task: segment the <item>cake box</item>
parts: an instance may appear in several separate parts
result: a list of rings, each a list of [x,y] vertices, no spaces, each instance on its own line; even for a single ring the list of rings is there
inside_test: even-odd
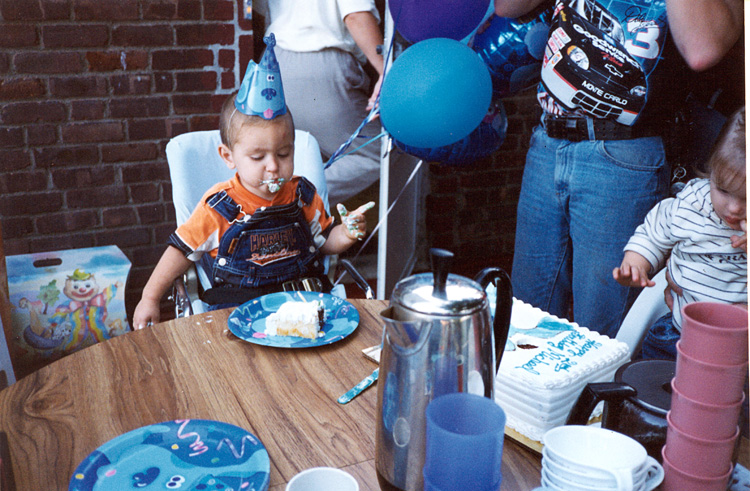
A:
[[[125,308],[125,288],[131,263],[117,246],[104,246],[90,248],[7,256],[6,260],[11,308],[11,325],[4,328],[12,329],[10,353],[16,375],[20,378],[53,361],[88,346],[130,331]]]

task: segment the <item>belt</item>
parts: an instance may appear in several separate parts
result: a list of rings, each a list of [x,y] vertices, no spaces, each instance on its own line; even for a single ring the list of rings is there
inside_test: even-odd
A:
[[[278,284],[271,285],[260,287],[240,287],[228,285],[218,286],[207,289],[200,297],[202,301],[210,305],[225,304],[241,304],[253,299],[267,294],[285,291],[305,291],[330,292],[332,285],[327,276],[324,275],[320,277],[312,277],[292,280]]]
[[[644,125],[631,127],[610,120],[580,117],[557,117],[545,115],[543,125],[549,137],[577,142],[587,140],[624,140],[659,135],[654,129]]]

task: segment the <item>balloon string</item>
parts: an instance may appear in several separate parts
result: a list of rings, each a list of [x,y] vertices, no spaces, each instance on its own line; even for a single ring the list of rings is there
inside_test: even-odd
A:
[[[386,131],[356,149],[350,152],[344,153],[354,140],[360,133],[366,124],[374,120],[379,113],[379,101],[382,88],[382,82],[381,84],[373,106],[368,114],[349,138],[335,151],[324,165],[324,169],[328,169],[335,161],[360,149],[386,134]],[[387,53],[384,57],[384,62],[383,73],[387,74],[387,67],[389,58],[394,45],[395,35],[391,38]],[[395,26],[394,33],[395,34]]]
[[[331,156],[324,166],[324,170],[328,168],[337,160],[341,158],[343,153],[351,144],[355,138],[357,138],[364,127],[367,123],[374,119],[374,114],[377,110],[377,107],[373,107],[368,114],[353,133]]]
[[[359,150],[370,144],[387,135],[387,132],[384,131],[370,139],[366,142],[358,147],[352,150],[342,154],[338,155],[336,159],[331,158],[331,164],[336,161],[358,151]]]
[[[359,249],[352,259],[352,262],[356,260],[375,235],[405,191],[406,189],[414,178],[424,162],[423,160],[419,160],[419,161],[408,178],[400,191],[390,205],[383,216]],[[347,272],[343,271],[333,284],[334,287],[339,284]]]

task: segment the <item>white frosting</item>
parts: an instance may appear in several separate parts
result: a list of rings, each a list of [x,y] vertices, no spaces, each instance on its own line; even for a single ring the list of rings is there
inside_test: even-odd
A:
[[[612,380],[616,369],[629,360],[629,350],[626,344],[546,313],[514,298],[511,316],[511,329],[496,380],[495,397],[506,413],[507,425],[533,440],[541,441],[542,435],[550,428],[564,424],[568,414],[586,383]]]
[[[300,302],[291,301],[283,303],[278,311],[271,314],[265,319],[265,335],[294,335],[313,339],[318,336],[320,328],[319,308],[321,305],[318,301],[310,302]]]

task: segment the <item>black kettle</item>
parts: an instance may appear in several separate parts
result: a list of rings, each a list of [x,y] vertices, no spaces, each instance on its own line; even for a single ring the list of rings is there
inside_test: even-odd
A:
[[[605,401],[602,417],[602,427],[622,433],[633,438],[644,446],[650,456],[661,462],[661,450],[666,441],[667,423],[666,416],[671,404],[671,381],[675,374],[676,362],[664,360],[638,360],[621,366],[616,372],[613,383],[587,383],[569,414],[566,424],[587,424],[593,410],[600,401]]]

